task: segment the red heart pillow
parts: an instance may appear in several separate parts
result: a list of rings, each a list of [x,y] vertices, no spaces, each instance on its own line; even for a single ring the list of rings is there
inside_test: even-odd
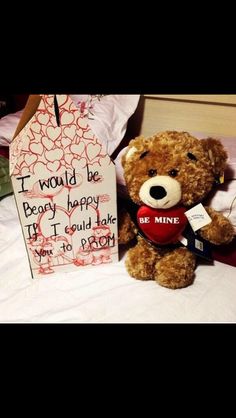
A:
[[[186,208],[182,207],[175,207],[168,209],[155,209],[144,205],[140,207],[137,213],[137,220],[139,227],[144,234],[149,239],[154,243],[163,245],[173,243],[178,241],[178,236],[182,233],[186,226],[188,221],[185,215]]]

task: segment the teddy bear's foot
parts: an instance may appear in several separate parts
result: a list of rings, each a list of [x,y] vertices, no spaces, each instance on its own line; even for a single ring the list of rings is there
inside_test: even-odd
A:
[[[160,260],[156,264],[156,268],[155,279],[159,285],[169,288],[176,289],[186,287],[192,284],[194,280],[194,272],[196,261],[195,256],[185,248],[178,248],[172,252],[168,253]]]
[[[138,238],[138,244],[134,247],[129,250],[127,254],[126,260],[125,262],[128,273],[133,277],[140,280],[153,280],[155,273],[155,267],[157,259],[157,255],[153,247],[148,244],[142,239]]]

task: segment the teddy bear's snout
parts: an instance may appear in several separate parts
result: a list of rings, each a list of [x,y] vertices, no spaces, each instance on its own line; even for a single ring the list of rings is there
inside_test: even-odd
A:
[[[175,179],[174,179],[169,176],[159,175],[151,178],[145,181],[142,185],[139,191],[139,196],[142,202],[147,205],[154,208],[165,209],[170,208],[176,205],[181,199],[181,186],[179,182]]]
[[[164,187],[160,186],[154,186],[150,188],[150,196],[155,199],[158,200],[162,199],[163,198],[167,195],[167,193]]]

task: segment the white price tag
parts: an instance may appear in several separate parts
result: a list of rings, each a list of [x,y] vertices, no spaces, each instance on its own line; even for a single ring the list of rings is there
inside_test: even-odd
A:
[[[200,203],[189,210],[185,212],[186,217],[187,217],[190,224],[194,232],[195,232],[204,226],[212,222],[212,220],[205,209],[201,203]]]

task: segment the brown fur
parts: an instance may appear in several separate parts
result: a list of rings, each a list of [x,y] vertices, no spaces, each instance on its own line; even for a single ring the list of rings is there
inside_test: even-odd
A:
[[[170,176],[171,170],[177,170],[176,180],[180,183],[182,192],[180,204],[187,207],[202,201],[213,187],[216,176],[220,176],[225,169],[227,158],[226,152],[219,140],[210,138],[203,140],[198,140],[186,132],[166,131],[149,138],[137,137],[130,142],[127,152],[133,147],[137,150],[126,160],[127,153],[123,156],[122,164],[124,168],[124,174],[130,198],[138,205],[142,204],[139,195],[140,188],[145,181],[149,179],[148,173],[149,169],[156,170],[158,175]],[[161,285],[173,289],[180,288],[190,285],[194,281],[195,256],[185,248],[180,248],[173,250],[164,249],[158,250],[141,238],[138,238],[137,244],[128,251],[126,262],[127,270],[132,277],[143,280],[155,280]],[[234,233],[233,227],[228,219],[211,208],[205,208],[213,221],[199,231],[202,237],[214,244],[228,243],[233,239]],[[121,210],[119,226],[119,237],[120,243],[127,243],[134,237],[137,231],[128,214]],[[193,154],[196,159],[187,158],[188,153]],[[144,158],[139,159],[143,153],[148,151]]]
[[[119,208],[119,213],[118,211],[119,217],[118,223],[119,225],[119,243],[122,244],[126,244],[134,238],[136,234],[135,233],[135,226],[132,221],[129,214],[122,208]]]

